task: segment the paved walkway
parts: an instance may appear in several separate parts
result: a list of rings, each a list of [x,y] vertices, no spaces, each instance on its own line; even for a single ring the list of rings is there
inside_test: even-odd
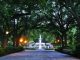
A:
[[[35,50],[37,51],[33,50],[34,51],[28,50],[26,50],[24,51],[12,54],[6,56],[0,57],[0,60],[80,60],[80,59],[77,59],[68,55],[64,54],[54,51],[50,51],[46,50],[45,52],[45,50],[43,51]]]

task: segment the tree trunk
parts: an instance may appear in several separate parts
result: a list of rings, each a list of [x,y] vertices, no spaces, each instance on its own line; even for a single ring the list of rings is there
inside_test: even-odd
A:
[[[61,47],[63,47],[63,48],[67,46],[67,37],[66,33],[62,33],[61,38]]]
[[[14,38],[13,43],[13,47],[16,47],[16,43]]]
[[[62,34],[61,37],[61,47],[64,47],[64,38]]]
[[[7,47],[7,43],[8,43],[7,39],[4,39],[2,42],[2,47],[5,48]]]
[[[18,47],[19,45],[19,40],[21,36],[16,36],[13,41],[13,45],[14,47]]]
[[[19,37],[16,37],[16,47],[20,46],[19,45],[19,40],[21,36],[17,36]]]
[[[1,46],[4,48],[8,47],[7,46],[8,40],[7,41],[7,36],[4,36],[3,34],[3,38],[1,42]]]
[[[67,47],[67,36],[65,32],[64,37],[64,46]]]

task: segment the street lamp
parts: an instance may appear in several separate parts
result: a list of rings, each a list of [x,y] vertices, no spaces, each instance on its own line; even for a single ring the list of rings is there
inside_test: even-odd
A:
[[[60,42],[59,38],[57,41],[58,42]]]
[[[20,38],[20,43],[24,42],[23,41],[23,38]]]
[[[25,40],[24,43],[25,44],[28,42]]]
[[[25,45],[28,43],[28,39],[27,41],[25,36],[22,36],[19,40],[19,44],[24,46]]]
[[[10,34],[9,33],[9,31],[6,31],[6,35]]]

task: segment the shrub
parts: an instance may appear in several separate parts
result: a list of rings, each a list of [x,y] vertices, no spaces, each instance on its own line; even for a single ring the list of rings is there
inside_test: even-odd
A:
[[[21,46],[15,48],[16,52],[24,50],[25,49]]]
[[[0,48],[0,56],[5,55],[5,53],[6,53],[4,48]]]
[[[73,51],[73,55],[80,58],[80,45],[77,45],[75,51]]]
[[[57,48],[59,49],[54,49],[57,51],[68,54],[71,54],[71,51],[69,47],[63,47],[65,48],[62,47]]]
[[[34,48],[25,48],[28,50],[37,50]]]
[[[6,54],[13,53],[15,52],[15,48],[13,47],[8,47],[4,49],[6,50]]]
[[[54,50],[62,52],[64,50],[62,49],[64,48],[60,47]]]
[[[0,48],[0,56],[1,56],[13,53],[18,52],[24,50],[24,48],[20,46],[18,47],[10,47],[4,48]]]

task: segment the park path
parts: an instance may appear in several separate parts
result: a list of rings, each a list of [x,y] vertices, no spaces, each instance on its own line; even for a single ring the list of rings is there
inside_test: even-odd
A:
[[[0,60],[80,60],[80,59],[75,58],[70,56],[66,54],[60,53],[55,51],[49,50],[41,50],[43,51],[39,50],[27,50],[20,52],[11,54],[6,56],[0,57]]]

